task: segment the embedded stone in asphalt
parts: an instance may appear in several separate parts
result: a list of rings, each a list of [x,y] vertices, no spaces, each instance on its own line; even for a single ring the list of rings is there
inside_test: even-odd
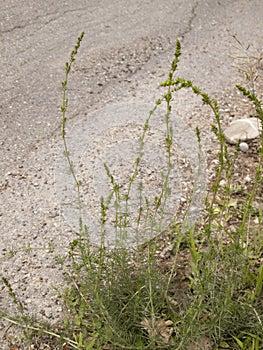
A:
[[[260,134],[262,127],[259,118],[253,117],[254,118],[250,118],[238,119],[234,121],[226,128],[224,132],[226,140],[229,144],[236,144],[240,141],[244,141],[253,139],[257,138]]]

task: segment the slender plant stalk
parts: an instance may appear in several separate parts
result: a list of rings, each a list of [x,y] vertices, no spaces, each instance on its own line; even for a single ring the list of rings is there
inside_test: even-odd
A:
[[[62,122],[61,135],[63,140],[64,148],[64,153],[68,163],[69,168],[75,183],[77,190],[77,201],[79,210],[80,230],[82,233],[83,229],[82,220],[81,205],[81,201],[80,190],[81,182],[77,180],[76,174],[73,163],[70,158],[70,151],[69,153],[66,137],[66,131],[67,115],[66,117],[68,106],[68,98],[67,94],[68,88],[68,79],[71,68],[75,60],[77,54],[80,47],[81,42],[84,36],[84,32],[82,32],[78,39],[74,49],[71,53],[69,62],[66,62],[65,69],[65,79],[62,83],[62,92],[63,90],[61,110],[62,114]]]

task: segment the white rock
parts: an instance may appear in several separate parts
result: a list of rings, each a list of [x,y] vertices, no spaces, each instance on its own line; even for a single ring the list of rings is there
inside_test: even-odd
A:
[[[252,178],[248,175],[247,174],[244,178],[245,182],[251,182]]]
[[[262,129],[260,121],[258,118],[252,117],[254,118],[250,118],[238,119],[234,121],[226,128],[224,132],[225,136],[227,142],[231,144],[236,144],[240,141],[244,141],[253,139],[258,137],[259,136]]]
[[[249,147],[247,143],[243,142],[242,141],[239,145],[240,150],[243,152],[244,152],[248,151]]]

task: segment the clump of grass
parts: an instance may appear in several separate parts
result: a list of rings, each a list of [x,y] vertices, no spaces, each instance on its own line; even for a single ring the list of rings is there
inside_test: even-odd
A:
[[[255,52],[251,46],[252,45],[246,45],[240,41],[236,35],[233,35],[236,45],[233,46],[236,51],[236,53],[230,56],[234,61],[239,72],[243,74],[245,82],[247,82],[249,86],[251,93],[255,94],[256,92],[255,84],[259,77],[259,68],[262,64],[263,60],[263,53]]]
[[[84,35],[82,32],[66,66],[66,77],[62,85],[63,92],[62,105],[62,136],[64,143],[65,155],[77,189],[79,209],[79,231],[71,244],[70,253],[72,268],[68,275],[69,284],[64,293],[64,299],[68,310],[61,332],[40,329],[50,336],[62,340],[66,348],[81,349],[191,349],[261,349],[263,345],[263,305],[262,298],[263,278],[262,255],[263,217],[261,209],[255,214],[253,204],[262,186],[263,136],[261,136],[257,164],[252,185],[240,209],[237,205],[233,172],[239,156],[238,148],[233,152],[226,143],[221,123],[222,117],[219,111],[218,103],[190,81],[176,76],[181,50],[181,43],[177,40],[175,53],[167,79],[160,84],[166,91],[155,104],[146,120],[140,142],[140,151],[134,165],[134,171],[128,179],[128,191],[122,193],[107,164],[104,165],[112,187],[108,197],[101,199],[101,245],[95,249],[90,245],[89,232],[82,219],[80,189],[82,184],[77,178],[67,145],[66,131],[68,99],[67,94],[68,77]],[[159,237],[152,239],[144,245],[133,250],[125,248],[125,235],[118,238],[124,240],[124,244],[115,249],[108,250],[104,240],[105,226],[109,205],[113,199],[116,204],[116,222],[119,229],[127,233],[130,194],[137,176],[144,144],[145,137],[151,116],[162,103],[166,106],[165,120],[166,126],[166,152],[167,170],[163,179],[161,195],[155,200],[156,210],[164,210],[171,166],[171,149],[174,131],[171,125],[173,97],[180,89],[189,89],[193,94],[198,95],[204,104],[210,107],[215,119],[211,129],[217,138],[219,146],[218,157],[218,165],[215,171],[215,179],[209,190],[206,202],[206,211],[202,223],[189,227],[183,222],[174,222],[164,234],[172,248],[169,261],[161,260],[159,252]],[[238,85],[237,88],[254,104],[257,115],[263,125],[263,115],[262,104],[254,92]],[[236,217],[234,232],[228,228],[229,217]],[[124,202],[124,217],[119,214],[120,202]],[[257,224],[251,232],[251,222],[256,214]],[[11,292],[14,301],[22,311],[22,306]],[[196,129],[197,137],[201,148],[200,130]],[[141,205],[149,205],[146,199]],[[138,220],[140,220],[141,207],[138,213]],[[7,281],[7,288],[12,291]]]
[[[189,80],[175,77],[181,51],[180,43],[177,42],[175,54],[167,80],[160,85],[168,90],[156,103],[150,115],[164,102],[166,106],[166,142],[168,171],[163,186],[164,190],[168,185],[170,162],[170,148],[173,141],[173,132],[170,123],[173,95],[181,89],[190,89],[195,94],[201,97],[203,103],[210,107],[215,117],[215,124],[211,127],[218,140],[220,148],[218,154],[218,166],[216,170],[216,179],[212,187],[212,194],[207,201],[206,224],[200,228],[194,227],[188,233],[184,231],[183,235],[175,230],[170,233],[176,242],[171,270],[162,275],[158,269],[158,261],[156,253],[159,244],[154,240],[149,243],[142,255],[122,249],[108,252],[102,245],[96,253],[91,253],[84,243],[85,253],[81,255],[80,263],[74,263],[75,274],[73,279],[78,287],[69,290],[67,300],[70,306],[72,302],[71,292],[78,301],[73,313],[78,315],[77,320],[82,343],[86,339],[96,339],[94,346],[98,348],[107,347],[111,348],[154,349],[168,348],[188,349],[203,338],[208,337],[211,344],[224,344],[231,347],[241,334],[252,334],[259,343],[262,330],[262,307],[257,307],[262,290],[262,269],[251,256],[254,246],[253,241],[246,245],[248,234],[247,225],[250,217],[251,207],[262,179],[262,146],[259,155],[260,160],[256,172],[253,187],[247,198],[235,237],[226,228],[228,210],[231,206],[232,196],[231,187],[233,179],[233,169],[238,153],[231,158],[221,125],[221,118],[217,101],[212,99]],[[191,272],[187,277],[189,281],[185,289],[186,301],[178,298],[173,282],[175,278],[178,257],[185,248],[185,242],[191,257]],[[239,90],[255,104],[258,115],[262,117],[261,103],[255,94],[238,85]],[[117,202],[120,197],[119,189],[106,165],[106,170],[111,180],[113,191],[108,198],[114,195]],[[135,179],[140,161],[139,156],[136,160],[134,173],[130,180]],[[79,241],[73,246],[83,252],[83,242]],[[223,200],[220,211],[217,210],[219,197]],[[227,179],[225,189],[220,185],[223,178]],[[144,131],[147,131],[150,116],[145,123]],[[126,205],[128,206],[129,190],[126,196]],[[83,319],[89,324],[82,328]],[[196,131],[200,142],[200,131]],[[136,265],[132,262],[136,255]],[[143,147],[143,134],[140,147]],[[259,229],[258,237],[263,233]],[[90,282],[83,284],[83,279]],[[130,181],[130,189],[133,181]]]

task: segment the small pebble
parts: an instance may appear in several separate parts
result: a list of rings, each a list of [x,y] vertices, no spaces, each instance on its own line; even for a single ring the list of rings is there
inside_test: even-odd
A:
[[[247,143],[245,142],[241,142],[239,146],[240,150],[243,152],[244,152],[248,151],[249,147]]]

